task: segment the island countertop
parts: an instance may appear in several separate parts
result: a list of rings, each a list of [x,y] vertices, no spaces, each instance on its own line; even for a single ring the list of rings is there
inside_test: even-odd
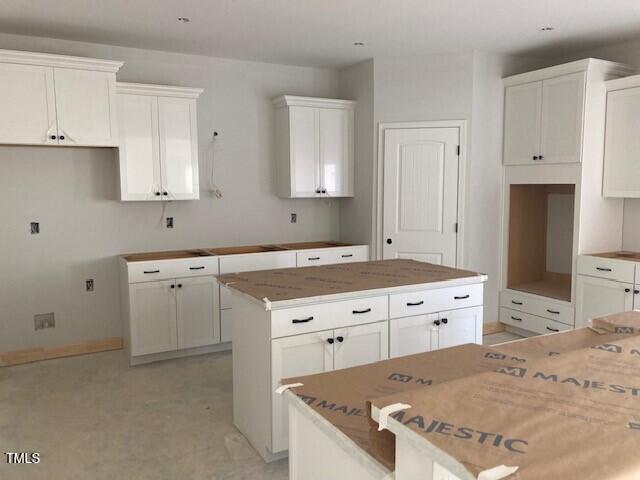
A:
[[[318,301],[336,300],[351,297],[357,292],[374,295],[469,284],[487,281],[485,274],[406,259],[385,260],[296,268],[258,271],[219,275],[217,278],[220,283],[243,294],[251,299],[265,304],[267,309],[290,306]]]

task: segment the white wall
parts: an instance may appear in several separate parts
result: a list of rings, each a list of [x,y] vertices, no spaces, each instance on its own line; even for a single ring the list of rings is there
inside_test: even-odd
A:
[[[333,97],[339,95],[339,77],[336,71],[229,60],[29,37],[0,35],[1,48],[85,56],[126,61],[118,80],[202,87],[205,91],[198,102],[201,189],[207,188],[209,140],[214,129],[220,133],[216,145],[216,181],[225,196],[219,201],[203,191],[201,201],[168,203],[165,214],[175,217],[175,230],[162,229],[162,205],[151,203],[120,203],[117,199],[117,158],[115,149],[19,147],[0,146],[0,189],[3,193],[3,220],[0,225],[0,351],[56,345],[121,335],[116,255],[128,252],[257,243],[339,238],[339,200],[282,200],[275,197],[273,109],[269,98],[283,93]],[[34,333],[33,314],[56,312],[56,328]],[[29,221],[41,222],[41,235],[33,236],[29,234]],[[96,292],[84,293],[84,281],[89,278],[96,279]],[[289,224],[289,212],[298,213],[298,224]]]
[[[374,64],[373,59],[353,65],[340,72],[340,88],[341,98],[357,101],[355,116],[355,197],[342,200],[340,212],[340,234],[343,241],[355,243],[370,243],[372,226],[373,166],[375,152],[374,147]]]
[[[640,73],[640,39],[590,49],[566,54],[559,57],[557,63],[591,57],[613,61],[623,62],[635,67],[638,73]],[[640,199],[625,199],[624,204],[624,211],[622,248],[626,250],[640,251]]]

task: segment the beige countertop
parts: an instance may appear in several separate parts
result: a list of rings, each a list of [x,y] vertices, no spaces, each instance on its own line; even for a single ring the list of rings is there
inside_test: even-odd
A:
[[[640,252],[624,251],[619,251],[615,252],[609,252],[589,254],[589,256],[593,256],[597,257],[614,259],[625,260],[631,261],[640,262]]]
[[[405,259],[386,260],[279,269],[218,275],[218,282],[260,301],[276,302],[366,291],[391,289],[402,287],[448,282],[457,283],[456,280],[468,280],[461,283],[478,283],[486,280],[486,276],[479,273]]]

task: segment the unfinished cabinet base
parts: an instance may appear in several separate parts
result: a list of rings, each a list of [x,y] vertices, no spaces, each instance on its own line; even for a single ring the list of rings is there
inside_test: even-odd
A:
[[[173,351],[144,355],[130,357],[130,365],[133,366],[145,364],[160,361],[186,357],[197,355],[219,352],[231,350],[231,342],[218,344]]]

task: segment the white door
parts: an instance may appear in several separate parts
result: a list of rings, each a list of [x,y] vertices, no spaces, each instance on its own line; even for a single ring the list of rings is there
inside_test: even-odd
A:
[[[322,195],[337,197],[353,196],[354,144],[354,110],[342,109],[321,108],[319,112],[319,130],[320,182]]]
[[[219,324],[215,320],[215,302],[217,283],[212,276],[197,277],[176,279],[177,293],[177,318],[178,348],[181,349],[216,344],[220,342]]]
[[[439,324],[434,334],[437,340],[437,348],[446,348],[469,343],[473,343],[482,344],[483,307],[472,307],[439,313]]]
[[[634,297],[633,290],[634,286],[631,284],[582,275],[578,275],[576,290],[576,328],[587,327],[590,319],[631,310],[634,308]]]
[[[119,156],[121,187],[120,192],[120,200],[137,201],[161,200],[161,178],[160,167],[157,100],[155,96],[124,94],[118,94],[119,120]]]
[[[292,106],[289,110],[289,118],[292,189],[291,197],[316,197],[321,195],[320,183],[319,140],[319,109],[310,107]]]
[[[53,72],[52,68],[37,66],[1,63],[0,68],[0,133],[0,144],[57,144],[57,132]]]
[[[542,108],[541,148],[538,153],[543,163],[571,163],[580,162],[581,158],[585,74],[581,72],[543,81]]]
[[[506,87],[505,91],[504,122],[504,165],[530,164],[536,162],[540,153],[542,94],[542,82],[538,81],[524,84]]]
[[[59,144],[95,146],[117,146],[118,140],[116,106],[115,74],[111,73],[61,68],[54,68],[54,75]]]
[[[379,361],[388,358],[388,341],[389,335],[387,321],[374,323],[339,329],[334,330],[334,369],[347,368]]]
[[[460,141],[458,128],[409,128],[405,129],[386,129],[384,139],[384,189],[383,212],[383,258],[407,258],[455,267],[457,246],[458,178],[459,163],[458,148]]]
[[[608,92],[607,99],[606,129],[605,142],[603,195],[609,197],[640,197],[640,163],[637,158],[640,151],[640,92],[640,87]]]
[[[272,437],[272,452],[276,453],[288,449],[288,417],[287,402],[275,391],[282,379],[325,372],[333,369],[333,361],[334,351],[333,330],[322,332],[300,335],[276,339],[272,341]]]
[[[192,99],[158,97],[159,137],[163,198],[170,200],[186,200],[199,198],[198,148],[197,138],[196,100]]]
[[[390,356],[391,358],[431,351],[433,346],[432,338],[436,327],[434,323],[438,318],[438,314],[426,314],[401,318],[391,319],[390,324],[389,338],[390,342]]]
[[[130,284],[130,309],[131,351],[132,355],[141,355],[177,350],[176,288],[174,280]]]

